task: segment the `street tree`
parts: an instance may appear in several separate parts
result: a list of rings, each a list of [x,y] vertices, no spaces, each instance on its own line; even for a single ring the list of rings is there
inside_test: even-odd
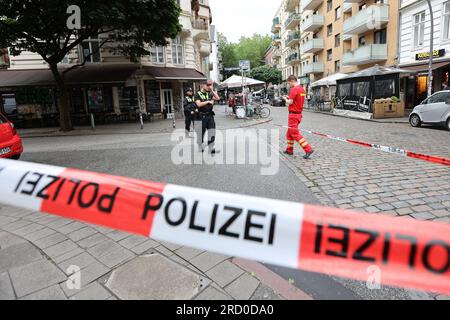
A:
[[[251,70],[249,75],[251,78],[266,82],[267,84],[271,83],[273,84],[277,84],[281,83],[282,77],[281,71],[269,65],[265,65],[253,69]]]
[[[19,55],[23,50],[39,54],[48,65],[53,75],[56,85],[59,104],[61,130],[68,131],[73,130],[70,114],[68,92],[65,81],[65,77],[68,72],[85,64],[88,58],[102,50],[106,50],[116,54],[122,54],[134,62],[138,61],[139,57],[150,54],[149,45],[167,45],[167,38],[175,38],[181,30],[179,23],[180,8],[175,0],[92,0],[0,0],[0,48],[8,46],[12,55]],[[59,65],[70,52],[77,49],[83,42],[90,39],[98,39],[98,46],[88,53],[83,53],[84,57],[79,61],[68,68],[61,68]],[[67,8],[75,6],[80,9],[80,26],[74,29],[72,19],[77,19],[73,16],[77,11],[72,12]]]
[[[264,57],[265,59],[265,54],[272,41],[271,36],[263,36],[259,34],[255,34],[251,37],[241,37],[236,47],[236,56],[238,60],[249,60],[252,68],[256,68],[265,64]]]

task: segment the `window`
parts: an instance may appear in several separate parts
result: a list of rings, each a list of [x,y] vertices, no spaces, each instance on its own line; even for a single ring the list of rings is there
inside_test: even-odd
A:
[[[422,12],[415,15],[414,14],[413,21],[413,30],[414,34],[413,39],[414,43],[413,44],[414,47],[419,47],[423,45],[424,43],[424,39],[425,19],[425,12]]]
[[[328,49],[330,50],[327,50],[327,61],[331,61],[332,59],[332,49]]]
[[[335,72],[339,72],[340,70],[340,60],[336,60],[335,63]]]
[[[443,17],[443,32],[444,32],[443,36],[443,40],[450,40],[450,1],[444,4]]]
[[[176,64],[180,64],[178,65],[184,64],[184,47],[182,39],[179,35],[178,37],[172,40],[172,55],[173,63]]]
[[[154,46],[150,48],[150,53],[151,61],[154,63],[163,63],[165,62],[164,53],[164,47],[162,46]]]
[[[364,2],[364,4],[359,5],[359,11],[361,11],[367,8],[367,6]]]
[[[313,57],[313,62],[319,62],[319,55],[315,54]]]
[[[87,93],[88,104],[90,112],[113,112],[112,99],[112,88],[93,87],[95,88],[88,88]]]
[[[359,37],[358,41],[359,47],[367,45],[366,44],[365,36],[360,36],[362,37]]]
[[[341,17],[341,7],[337,7],[335,10],[335,20],[339,20]]]
[[[327,12],[331,11],[333,7],[332,2],[332,0],[327,0]]]
[[[333,32],[332,25],[333,24],[329,24],[327,27],[327,36],[331,36]]]
[[[341,38],[340,34],[336,34],[338,35],[335,35],[335,47],[339,47],[340,45]]]
[[[137,91],[136,87],[118,87],[119,104],[120,110],[121,112],[125,113],[138,107]]]
[[[374,43],[377,44],[386,44],[387,42],[387,33],[386,29],[384,29],[374,32]]]
[[[384,80],[379,80],[375,81],[375,99],[387,97],[391,97],[395,95],[396,95],[396,83],[395,79],[382,79]]]
[[[362,82],[354,82],[353,85],[353,91],[352,95],[356,97],[359,97],[370,96],[370,83],[369,81],[366,81]]]
[[[90,63],[100,62],[101,61],[100,54],[99,41],[100,40],[89,37],[90,38],[82,42],[81,47],[81,54],[83,62]]]
[[[446,92],[440,92],[442,93],[438,93],[432,96],[427,100],[427,104],[438,103],[446,102],[449,100],[450,96],[450,94]]]

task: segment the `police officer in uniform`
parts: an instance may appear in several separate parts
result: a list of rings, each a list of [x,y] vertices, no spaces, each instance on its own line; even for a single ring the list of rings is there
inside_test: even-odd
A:
[[[194,121],[195,113],[197,109],[197,106],[195,102],[193,90],[192,88],[188,88],[186,91],[186,95],[185,96],[183,105],[184,109],[185,121],[185,130],[186,130],[185,134],[186,138],[189,138],[189,134],[191,126],[191,123],[193,127],[194,125]]]
[[[204,137],[207,130],[208,132],[208,146],[210,154],[215,154],[219,152],[215,148],[215,132],[216,126],[214,116],[215,114],[213,110],[214,105],[215,101],[221,100],[216,92],[214,92],[213,88],[214,82],[211,80],[209,80],[204,83],[202,88],[195,96],[195,102],[197,106],[198,111],[197,115],[202,124],[202,131],[198,138],[197,142],[199,146],[199,148],[203,153],[203,147]]]

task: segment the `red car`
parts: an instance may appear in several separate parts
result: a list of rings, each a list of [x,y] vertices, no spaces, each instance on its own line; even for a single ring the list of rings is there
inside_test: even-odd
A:
[[[12,123],[7,120],[7,118],[0,113],[0,158],[9,158],[18,160],[23,152],[23,146],[22,141]]]

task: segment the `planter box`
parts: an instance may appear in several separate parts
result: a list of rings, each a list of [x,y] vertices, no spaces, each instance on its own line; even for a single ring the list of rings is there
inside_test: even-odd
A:
[[[393,118],[404,117],[405,110],[405,106],[404,102],[392,103],[394,102],[376,102],[374,105],[374,111],[373,115],[374,119]]]

